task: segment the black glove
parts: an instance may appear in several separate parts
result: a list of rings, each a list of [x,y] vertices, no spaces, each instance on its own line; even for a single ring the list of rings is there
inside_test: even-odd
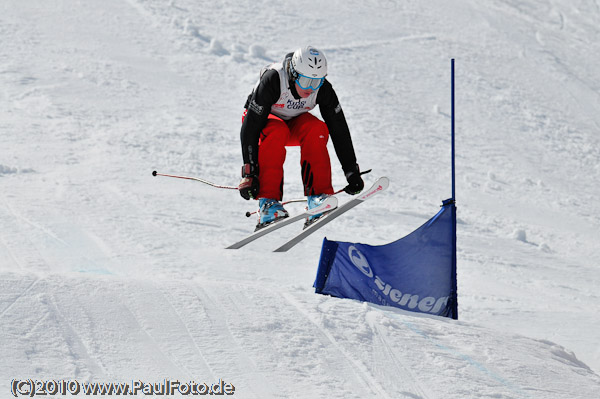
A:
[[[258,194],[259,190],[258,167],[252,164],[245,164],[242,168],[242,179],[238,187],[239,192],[242,197],[247,200],[256,198]]]
[[[345,192],[351,195],[355,195],[361,192],[364,187],[364,183],[361,176],[358,163],[353,169],[345,172],[345,176],[347,180],[348,184],[344,189]]]

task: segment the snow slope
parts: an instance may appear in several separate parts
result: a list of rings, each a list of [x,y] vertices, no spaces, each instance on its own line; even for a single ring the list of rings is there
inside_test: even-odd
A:
[[[12,379],[59,379],[98,382],[175,379],[211,383],[222,379],[236,386],[235,397],[428,398],[600,398],[600,293],[599,203],[600,157],[600,2],[594,1],[525,0],[396,2],[377,0],[288,3],[264,1],[120,0],[91,1],[61,0],[5,0],[0,6],[0,310],[0,396],[8,397]],[[345,109],[361,167],[391,178],[389,191],[331,223],[285,255],[270,252],[296,231],[294,227],[237,251],[222,249],[251,231],[255,222],[242,216],[255,206],[233,193],[189,181],[150,176],[152,171],[198,176],[224,184],[237,184],[240,166],[239,129],[242,106],[263,65],[308,42],[327,52],[331,80]],[[459,322],[313,294],[312,289],[322,238],[382,245],[406,235],[436,213],[442,200],[450,197],[450,58],[456,58]],[[286,163],[285,199],[301,197],[298,150],[290,149]],[[346,183],[334,155],[334,188]]]

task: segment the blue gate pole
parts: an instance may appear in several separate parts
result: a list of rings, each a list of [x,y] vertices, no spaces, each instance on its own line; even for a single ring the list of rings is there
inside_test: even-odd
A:
[[[457,245],[456,222],[455,171],[455,83],[454,79],[455,71],[455,60],[451,58],[451,138],[452,176],[452,203],[451,207],[453,216],[452,221],[453,225],[452,230],[453,238],[452,236],[453,243],[452,266],[452,282],[454,294],[453,303],[453,319],[458,319],[458,304],[457,281]]]
[[[452,198],[455,202],[456,199],[455,194],[455,91],[454,70],[455,60],[451,58],[451,146],[452,168]]]

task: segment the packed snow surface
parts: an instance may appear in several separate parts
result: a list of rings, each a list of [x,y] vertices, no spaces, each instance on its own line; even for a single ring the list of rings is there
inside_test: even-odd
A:
[[[600,3],[596,0],[387,1],[383,0],[282,1],[108,0],[3,0],[0,7],[0,397],[10,397],[13,380],[74,380],[85,382],[225,381],[235,387],[234,398],[600,398],[600,45]],[[243,217],[257,205],[243,200],[235,191],[214,188],[198,182],[151,176],[152,171],[200,177],[223,185],[237,185],[242,162],[239,133],[243,105],[262,66],[307,43],[322,49],[329,59],[329,76],[347,116],[361,169],[374,169],[365,182],[387,175],[392,183],[386,192],[332,222],[285,254],[271,252],[302,227],[299,222],[237,251],[223,249],[252,231],[256,220]],[[458,321],[315,294],[312,287],[323,238],[379,245],[396,240],[413,231],[438,211],[441,201],[450,197],[450,59],[456,59],[456,196],[458,212]],[[298,149],[288,149],[284,200],[302,197]],[[334,188],[342,188],[346,182],[330,142]],[[301,211],[303,204],[289,204],[289,212]]]

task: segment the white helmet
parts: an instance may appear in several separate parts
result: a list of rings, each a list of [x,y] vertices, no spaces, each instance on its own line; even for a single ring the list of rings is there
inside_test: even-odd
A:
[[[306,77],[321,79],[327,75],[327,61],[324,54],[312,46],[305,46],[305,47],[297,49],[293,54],[291,59],[290,66],[291,77],[294,81],[298,79],[299,75],[302,75]]]

